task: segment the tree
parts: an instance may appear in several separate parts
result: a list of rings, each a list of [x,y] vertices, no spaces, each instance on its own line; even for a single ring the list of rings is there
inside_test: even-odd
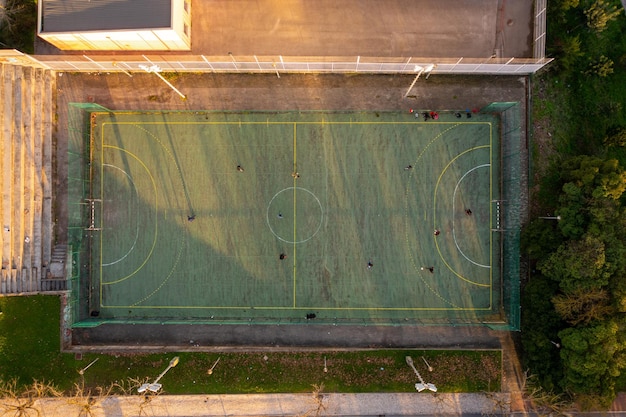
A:
[[[593,321],[604,319],[609,315],[614,312],[608,292],[603,289],[594,289],[590,290],[582,289],[577,289],[571,293],[555,295],[552,300],[556,311],[562,319],[573,325],[583,324],[587,324]]]
[[[560,218],[558,225],[561,232],[567,239],[580,239],[586,230],[588,222],[586,210],[587,202],[582,188],[573,182],[563,184],[562,193],[559,197],[560,206],[558,212]]]
[[[72,394],[67,399],[67,403],[77,407],[78,417],[92,417],[97,414],[96,410],[102,407],[102,402],[113,394],[114,390],[120,385],[114,383],[105,388],[101,387],[90,388],[85,386],[85,382],[84,378],[81,378],[81,383],[74,383],[74,388]]]
[[[567,415],[566,412],[573,408],[570,401],[568,401],[562,393],[554,393],[552,389],[548,390],[540,384],[540,382],[535,375],[528,375],[527,372],[524,376],[522,385],[525,398],[529,399],[531,410],[538,415]]]
[[[318,385],[313,384],[312,398],[314,405],[313,407],[307,410],[303,414],[299,414],[298,417],[319,416],[325,411],[326,405],[324,401],[326,398],[323,393],[324,389],[324,384],[322,383]]]
[[[622,11],[614,4],[610,4],[605,0],[596,0],[584,13],[587,18],[587,25],[593,32],[599,33],[605,30],[608,23],[616,18]]]
[[[605,270],[605,249],[604,244],[600,239],[587,235],[583,239],[569,241],[559,247],[557,251],[538,263],[538,267],[544,275],[557,281],[563,293],[573,293],[580,290],[587,291],[601,288],[609,283],[609,277]]]
[[[571,8],[577,8],[579,4],[579,0],[560,0],[560,2],[557,2],[559,7],[563,10],[565,11]]]
[[[573,36],[564,36],[558,44],[561,54],[561,56],[558,61],[559,65],[565,70],[572,68],[583,55],[584,57],[584,53],[581,48],[581,41],[579,35]]]
[[[605,250],[605,258],[604,273],[609,275],[610,284],[609,282],[610,289],[617,289],[625,281],[621,278],[626,275],[626,237],[623,232],[626,227],[626,211],[617,200],[604,198],[600,199],[592,200],[590,207],[588,208],[589,224],[587,230],[587,234],[601,240],[604,244]]]
[[[626,173],[620,165],[618,160],[614,159],[604,159],[594,156],[584,155],[580,155],[571,158],[563,162],[561,178],[564,186],[569,183],[581,189],[582,195],[587,202],[592,198],[605,198],[619,199],[626,189]]]
[[[34,52],[34,35],[36,31],[37,15],[37,3],[31,0],[7,0],[0,3],[0,48],[14,48],[29,53]]]
[[[612,128],[607,131],[607,135],[603,141],[604,145],[610,147],[622,147],[626,145],[626,128],[621,126],[617,126]]]
[[[597,60],[590,62],[588,69],[585,72],[586,75],[596,75],[602,78],[606,77],[614,72],[614,62],[610,59],[603,55],[601,55]]]
[[[618,322],[614,320],[607,320],[583,327],[563,329],[559,334],[561,341],[561,358],[563,362],[564,376],[561,384],[564,389],[581,395],[586,394],[597,395],[609,402],[614,398],[615,381],[626,364],[626,343]]]
[[[612,302],[614,307],[617,312],[624,313],[626,312],[626,271],[625,273],[623,265],[618,265],[618,269],[615,274],[613,274],[609,287],[612,297]],[[623,261],[626,255],[622,255],[620,260]],[[622,251],[625,247],[622,245]]]
[[[524,354],[523,358],[524,366],[533,370],[534,374],[544,388],[551,391],[558,387],[558,383],[562,378],[562,371],[559,359],[559,351],[552,342],[558,341],[558,332],[563,328],[563,324],[556,312],[550,300],[557,290],[557,283],[540,275],[535,275],[525,287],[522,296],[522,305],[530,308],[523,308],[521,320],[521,340]]]
[[[557,249],[564,239],[557,226],[557,222],[544,219],[535,219],[524,228],[521,235],[521,245],[522,249],[530,258],[534,260],[542,258],[546,254],[552,252]]]
[[[594,190],[593,197],[598,198],[604,197],[618,200],[626,190],[626,171],[623,170],[617,159],[604,160],[601,165],[600,170],[600,174],[597,179],[598,187]]]
[[[2,410],[2,415],[11,415],[15,417],[24,417],[32,415],[40,415],[42,410],[38,400],[45,398],[59,397],[63,394],[53,385],[44,381],[42,382],[34,380],[32,384],[20,389],[17,379],[14,379],[7,382],[0,381],[0,410]]]

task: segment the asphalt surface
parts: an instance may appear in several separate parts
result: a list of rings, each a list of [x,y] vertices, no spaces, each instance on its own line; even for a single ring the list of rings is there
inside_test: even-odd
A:
[[[317,325],[313,324],[295,325],[224,325],[179,324],[175,325],[141,324],[135,325],[105,324],[98,327],[86,329],[78,328],[73,330],[73,342],[76,347],[96,346],[97,350],[104,346],[131,346],[147,350],[161,349],[168,351],[184,349],[208,351],[225,349],[230,350],[257,348],[277,350],[282,349],[307,348],[320,349],[363,348],[484,349],[497,349],[501,347],[499,338],[503,332],[476,326],[385,326]]]
[[[495,54],[504,57],[532,57],[534,14],[534,0],[421,0],[417,2],[410,0],[318,0],[311,2],[296,0],[256,0],[252,1],[205,0],[192,3],[191,18],[191,52],[164,52],[165,55],[184,55],[227,56],[230,52],[234,57],[271,56],[288,56],[329,57],[333,56],[455,58],[488,58]],[[62,51],[38,38],[35,47],[36,55],[82,54],[86,51]],[[115,54],[137,54],[137,52],[116,51]],[[88,51],[91,56],[99,51]]]

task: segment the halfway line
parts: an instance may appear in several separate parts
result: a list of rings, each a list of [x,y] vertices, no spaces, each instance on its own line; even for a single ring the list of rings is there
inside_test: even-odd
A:
[[[298,176],[297,165],[297,125],[295,122],[293,125],[293,182],[294,185],[293,190],[293,250],[292,258],[293,260],[293,307],[296,308],[296,239],[297,235],[296,212],[296,194],[297,190],[296,188]]]

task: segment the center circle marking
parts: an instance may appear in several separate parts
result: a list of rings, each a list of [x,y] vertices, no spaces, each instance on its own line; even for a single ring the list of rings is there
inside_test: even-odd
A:
[[[272,198],[267,206],[266,219],[269,229],[274,236],[285,243],[294,244],[303,243],[313,238],[319,231],[323,222],[323,209],[321,203],[314,193],[305,188],[297,187],[288,187],[277,192]],[[298,203],[296,207],[294,201]]]

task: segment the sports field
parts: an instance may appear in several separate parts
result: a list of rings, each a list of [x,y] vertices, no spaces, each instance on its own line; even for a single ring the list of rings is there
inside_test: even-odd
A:
[[[460,118],[448,113],[427,121],[408,112],[404,113],[324,113],[100,112],[91,115],[89,227],[91,236],[90,285],[90,309],[104,319],[187,319],[234,321],[263,320],[269,321],[298,320],[315,315],[315,321],[328,321],[456,323],[502,321],[499,225],[500,174],[498,121],[494,116],[479,114]]]

